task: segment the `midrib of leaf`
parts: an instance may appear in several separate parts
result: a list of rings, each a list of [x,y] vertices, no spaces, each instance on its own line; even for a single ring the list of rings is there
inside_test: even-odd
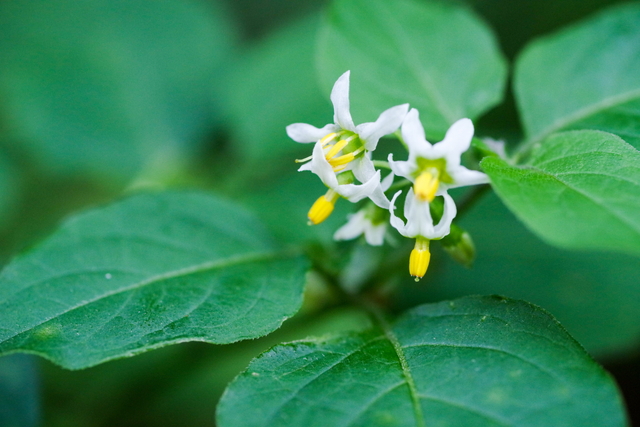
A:
[[[518,147],[515,153],[516,159],[520,158],[525,152],[554,132],[561,130],[573,123],[584,119],[602,110],[608,109],[620,104],[626,103],[636,98],[640,98],[640,88],[626,93],[613,96],[604,99],[599,102],[579,110],[565,117],[555,121],[552,125],[548,127],[533,138],[526,141]]]
[[[384,333],[386,338],[392,345],[400,363],[404,377],[409,389],[417,427],[426,427],[420,401],[420,397],[415,384],[410,368],[408,364],[402,347],[391,327],[381,312],[376,308],[370,308],[369,309],[373,314],[375,319]]]
[[[0,344],[9,340],[20,334],[37,327],[47,322],[77,309],[91,304],[99,300],[154,284],[155,283],[170,279],[187,276],[193,274],[214,270],[241,264],[280,258],[285,255],[271,252],[263,253],[251,253],[234,256],[219,260],[211,261],[157,275],[116,290],[102,294],[92,299],[84,301],[80,304],[71,307],[59,313],[54,316],[19,331],[3,339]]]

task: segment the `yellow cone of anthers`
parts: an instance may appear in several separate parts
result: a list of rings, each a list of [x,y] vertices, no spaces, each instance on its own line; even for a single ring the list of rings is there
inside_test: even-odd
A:
[[[424,201],[430,202],[434,199],[439,185],[438,170],[434,168],[430,169],[432,170],[425,171],[420,174],[416,179],[414,185],[414,191],[415,195],[419,200]]]
[[[414,277],[416,281],[419,281],[425,274],[428,268],[430,259],[429,244],[429,240],[422,237],[417,237],[415,245],[410,255],[409,269],[410,275]]]
[[[321,196],[317,199],[309,210],[308,215],[309,223],[315,225],[319,224],[328,218],[328,216],[334,211],[335,204],[339,197],[338,193],[332,190],[328,190],[326,194]]]

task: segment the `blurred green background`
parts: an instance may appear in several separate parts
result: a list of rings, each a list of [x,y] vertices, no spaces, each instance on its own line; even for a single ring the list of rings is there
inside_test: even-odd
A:
[[[326,1],[258,0],[14,0],[0,2],[0,265],[51,232],[62,219],[80,209],[109,202],[127,192],[180,186],[221,192],[259,213],[277,238],[291,245],[309,241],[331,246],[331,236],[350,207],[341,204],[328,222],[310,229],[306,224],[306,210],[324,187],[312,176],[296,174],[292,159],[307,156],[307,148],[289,141],[283,127],[298,121],[323,126],[332,115],[328,95],[319,91],[315,70],[315,36]],[[323,303],[313,303],[273,335],[260,340],[225,346],[194,344],[175,346],[78,372],[65,371],[45,361],[20,355],[0,359],[0,426],[214,425],[215,404],[227,383],[260,352],[277,343],[334,330],[366,327],[362,314],[338,306],[318,315]],[[397,309],[467,294],[498,293],[531,301],[551,311],[586,348],[616,375],[631,408],[639,406],[640,360],[638,349],[640,338],[638,259],[614,254],[567,252],[545,245],[522,226],[493,196],[486,197],[461,222],[473,234],[479,253],[475,269],[467,270],[444,260],[431,267],[434,279],[416,285],[408,279],[395,299]],[[511,62],[529,41],[618,2],[599,0],[473,0],[456,2],[474,9],[495,31],[503,51]],[[510,89],[505,102],[488,113],[476,125],[478,135],[505,138],[510,145],[519,142],[520,125]],[[360,243],[348,243],[339,250],[353,251],[356,261]],[[447,258],[437,252],[433,261]]]

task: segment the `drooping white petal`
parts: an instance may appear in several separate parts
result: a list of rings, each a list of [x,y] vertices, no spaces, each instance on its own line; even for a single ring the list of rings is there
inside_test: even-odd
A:
[[[437,225],[433,229],[432,236],[424,236],[430,239],[440,239],[444,237],[450,233],[450,229],[452,222],[455,217],[457,213],[457,209],[452,197],[448,195],[445,191],[442,191],[438,194],[444,198],[444,208],[442,217]]]
[[[413,237],[422,236],[431,240],[433,234],[434,228],[429,206],[429,202],[416,199],[412,187],[407,194],[405,205],[405,216],[407,220],[405,231],[409,237]]]
[[[398,197],[402,193],[401,189],[400,191],[396,192],[392,198],[390,204],[389,210],[390,214],[390,223],[399,233],[405,237],[410,237],[405,232],[405,223],[400,218],[396,216],[394,212],[395,208],[395,203]]]
[[[391,172],[382,180],[381,185],[381,189],[386,192],[391,186],[394,180],[394,174],[395,173]]]
[[[343,129],[355,132],[355,126],[350,113],[349,90],[349,81],[350,71],[348,71],[339,77],[333,87],[330,98],[334,108],[334,122]]]
[[[482,172],[468,169],[463,166],[458,166],[452,170],[448,170],[447,173],[451,176],[454,181],[454,184],[442,184],[443,187],[448,188],[455,188],[463,186],[482,184],[489,183],[489,177]]]
[[[402,161],[393,161],[393,154],[389,154],[388,159],[392,172],[396,175],[408,179],[413,182],[415,178],[412,175],[417,168],[416,162]]]
[[[443,151],[451,154],[455,153],[459,159],[460,154],[469,149],[474,132],[474,127],[472,121],[466,117],[455,122],[448,130],[443,140],[435,145],[434,148],[437,152]]]
[[[354,203],[371,196],[374,191],[380,184],[380,172],[377,170],[372,178],[360,185],[354,184],[349,184],[339,185],[335,188],[331,188],[343,197]]]
[[[399,129],[405,118],[410,104],[402,104],[388,109],[381,113],[377,120],[371,123],[365,123],[357,126],[356,130],[364,144],[365,149],[372,152],[377,146],[379,139],[384,136],[392,133]]]
[[[355,238],[361,235],[365,231],[367,222],[364,210],[360,210],[354,214],[350,215],[346,224],[341,227],[334,233],[333,238],[335,240],[350,240]]]
[[[288,136],[295,141],[301,143],[308,143],[315,142],[332,132],[336,132],[340,128],[334,124],[328,124],[321,128],[317,128],[309,124],[301,123],[295,123],[286,127],[286,131]]]
[[[319,176],[323,183],[329,188],[334,189],[338,186],[338,181],[332,166],[327,162],[322,145],[318,141],[314,146],[312,157],[311,161],[299,168],[298,171],[309,170]]]

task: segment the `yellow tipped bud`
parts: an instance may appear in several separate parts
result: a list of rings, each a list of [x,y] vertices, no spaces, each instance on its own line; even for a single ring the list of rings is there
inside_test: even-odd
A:
[[[409,269],[411,276],[415,277],[415,280],[418,281],[425,275],[430,261],[429,240],[422,237],[418,237],[410,256]]]
[[[331,214],[334,209],[336,201],[338,200],[339,196],[335,191],[329,190],[326,194],[318,198],[314,203],[310,209],[308,213],[308,217],[310,224],[317,225],[324,221]]]
[[[439,181],[437,171],[433,171],[435,174],[431,173],[432,171],[424,171],[419,175],[415,181],[414,186],[414,191],[415,195],[419,200],[431,202],[435,197],[439,185]]]

